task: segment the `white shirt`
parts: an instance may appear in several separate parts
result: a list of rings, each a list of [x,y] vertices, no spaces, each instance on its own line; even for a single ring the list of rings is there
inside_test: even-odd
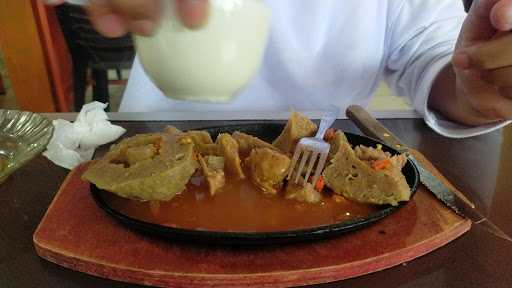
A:
[[[427,124],[440,134],[451,137],[465,137],[484,133],[509,123],[474,128],[464,127],[442,119],[426,108],[432,82],[440,70],[449,63],[465,14],[461,0],[286,0],[270,1],[266,3],[273,13],[269,41],[260,71],[248,85],[232,102],[224,104],[198,103],[172,100],[163,95],[147,76],[136,57],[121,105],[120,112],[159,111],[281,111],[291,108],[298,110],[319,110],[328,103],[336,104],[343,110],[352,103],[367,106],[379,82],[384,78],[397,94],[408,98],[413,106],[424,118]]]

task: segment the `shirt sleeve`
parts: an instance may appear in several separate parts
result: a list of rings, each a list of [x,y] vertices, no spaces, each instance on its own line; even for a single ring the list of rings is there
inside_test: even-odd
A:
[[[507,125],[511,121],[476,127],[469,127],[449,121],[428,108],[427,104],[432,84],[440,71],[449,63],[463,22],[466,15],[463,6],[463,2],[459,0],[404,0],[395,2],[395,7],[389,11],[396,11],[394,15],[389,15],[386,62],[384,74],[386,81],[397,95],[407,97],[412,105],[423,117],[426,123],[439,134],[454,138],[460,138],[473,136],[489,132]]]

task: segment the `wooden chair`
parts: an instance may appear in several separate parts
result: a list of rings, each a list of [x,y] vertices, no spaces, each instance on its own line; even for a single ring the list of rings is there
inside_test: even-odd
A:
[[[472,4],[473,0],[463,0],[465,11],[468,12]]]
[[[12,90],[16,98],[16,103],[19,109],[36,112],[68,112],[72,106],[73,96],[73,84],[70,76],[72,70],[70,57],[53,8],[45,6],[42,1],[36,0],[21,1],[17,0],[3,0],[0,12],[0,45],[4,58],[4,63],[8,73]]]
[[[108,70],[116,70],[119,78],[121,78],[121,69],[130,69],[135,55],[134,46],[130,35],[118,38],[106,38],[97,33],[93,28],[86,14],[80,6],[67,4],[57,7],[57,13],[71,56],[73,64],[74,94],[74,105],[76,112],[83,106],[88,79],[88,70],[91,70],[93,90],[93,100],[107,103],[109,102],[108,79]]]

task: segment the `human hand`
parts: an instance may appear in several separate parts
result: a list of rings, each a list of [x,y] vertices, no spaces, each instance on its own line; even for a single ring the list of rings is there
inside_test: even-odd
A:
[[[129,32],[142,35],[151,35],[154,31],[162,15],[163,1],[171,1],[169,0],[89,0],[90,4],[86,8],[90,17],[91,22],[98,32],[108,37],[119,37]],[[184,25],[190,28],[195,28],[202,25],[207,18],[209,9],[208,0],[172,0],[176,2],[176,8],[179,16]],[[67,2],[64,0],[44,0],[47,5],[58,5]]]
[[[466,114],[465,124],[479,125],[504,120],[512,119],[512,33],[508,32],[512,29],[512,0],[481,0],[475,1],[464,23],[454,54],[452,62],[456,78],[457,100],[455,104]]]

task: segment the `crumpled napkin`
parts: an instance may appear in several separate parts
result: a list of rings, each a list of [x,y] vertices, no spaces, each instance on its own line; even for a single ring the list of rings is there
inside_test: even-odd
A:
[[[97,102],[93,102],[83,106],[75,122],[72,123],[62,119],[53,120],[54,130],[53,136],[47,146],[47,150],[42,154],[57,165],[68,169],[72,169],[81,163],[91,160],[95,150],[99,146],[113,141],[117,139],[127,131],[123,128],[112,124],[108,121],[108,117],[104,110],[108,104]]]

